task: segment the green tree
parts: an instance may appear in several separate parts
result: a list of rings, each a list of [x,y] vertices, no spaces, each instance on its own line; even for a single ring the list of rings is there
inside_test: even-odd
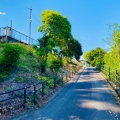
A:
[[[104,56],[106,52],[101,48],[97,48],[94,50],[89,51],[84,54],[84,59],[90,63],[90,65],[94,67],[95,66],[98,68],[102,65],[104,64]]]
[[[39,48],[37,48],[37,55],[39,56],[39,60],[42,74],[44,71],[45,73],[45,69],[47,65],[47,60],[48,54],[50,51],[51,53],[54,47],[55,47],[56,43],[53,39],[48,36],[43,36],[43,37],[39,39]]]
[[[67,18],[66,17],[61,15],[59,12],[51,10],[44,10],[41,15],[42,21],[42,25],[38,27],[38,31],[43,33],[43,37],[39,39],[39,46],[41,47],[37,49],[39,57],[40,61],[41,59],[40,63],[43,69],[46,65],[48,61],[47,58],[49,53],[50,53],[56,56],[62,61],[63,58],[66,57],[70,60],[71,59],[74,57],[78,60],[82,54],[82,47],[80,43],[76,40],[73,37],[71,33],[71,25]],[[55,61],[57,64],[56,60]]]
[[[116,48],[113,48],[113,49],[105,54],[104,58],[104,62],[106,66],[109,66],[113,68],[120,68],[120,67],[119,63],[120,65],[119,61],[119,57],[117,53]]]
[[[110,26],[112,27],[109,28],[111,31],[110,35],[107,37],[110,39],[106,39],[107,43],[110,45],[110,49],[104,57],[104,59],[105,65],[110,66],[113,68],[120,68],[120,31],[119,27],[120,27],[118,24],[114,24]]]
[[[113,35],[113,39],[114,45],[112,46],[112,50],[116,51],[114,52],[117,53],[118,59],[119,61],[117,61],[119,64],[120,67],[120,32],[119,30],[115,30]]]
[[[79,60],[81,55],[83,54],[82,50],[82,46],[81,45],[76,39],[72,38],[73,39],[69,39],[65,46],[63,48],[61,52],[63,55],[64,56],[68,57],[69,59],[68,58],[69,62],[70,62],[70,61],[73,57],[77,60]]]
[[[68,39],[71,33],[71,25],[67,18],[66,17],[61,15],[59,12],[51,10],[46,10],[44,11],[43,11],[41,15],[42,21],[42,25],[38,27],[38,31],[41,32],[42,32],[46,35],[50,36],[50,37],[55,39],[55,40],[59,43],[57,44],[62,46],[65,41],[66,40]]]

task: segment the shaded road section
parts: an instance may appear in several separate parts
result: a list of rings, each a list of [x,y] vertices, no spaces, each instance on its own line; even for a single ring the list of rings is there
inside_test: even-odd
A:
[[[103,79],[99,72],[94,68],[86,68],[81,75],[79,74],[75,77],[77,77],[77,80],[68,84],[56,95],[46,104],[41,108],[40,109],[33,112],[25,113],[18,116],[15,116],[17,117],[12,119],[15,120],[120,120],[120,106],[114,96],[112,91],[110,89],[107,84]]]

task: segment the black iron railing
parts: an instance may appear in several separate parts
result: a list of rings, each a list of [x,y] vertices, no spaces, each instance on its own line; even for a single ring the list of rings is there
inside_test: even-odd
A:
[[[1,100],[0,103],[3,102],[13,99],[18,98],[23,98],[23,104],[25,107],[27,95],[32,94],[33,94],[33,100],[34,104],[35,102],[36,97],[35,99],[37,91],[40,91],[41,93],[42,98],[44,95],[45,86],[48,84],[46,83],[50,80],[47,80],[43,82],[44,81],[42,81],[36,84],[29,86],[27,86],[23,88],[17,89],[2,93],[0,95],[2,98],[2,95],[9,94],[11,94],[11,96],[14,96],[6,99]],[[21,95],[18,95],[14,93],[16,92],[20,92],[21,90]],[[56,86],[56,84],[55,86],[56,82],[52,82],[54,83],[54,89]],[[55,78],[54,81],[56,80]]]
[[[116,87],[120,87],[120,70],[113,68],[109,66],[102,66],[101,68],[101,72],[105,75],[107,80],[111,82],[111,83],[116,85]]]
[[[49,83],[49,79],[48,80],[42,81],[39,82],[39,83],[28,86],[22,87],[24,88],[17,89],[2,93],[0,93],[0,98],[4,97],[4,95],[9,94],[10,97],[9,98],[0,100],[0,103],[13,99],[18,98],[22,98],[23,100],[23,105],[25,108],[27,100],[27,96],[31,94],[33,95],[33,101],[35,105],[36,101],[36,95],[38,91],[40,92],[42,97],[44,97],[44,93],[46,88],[49,84],[48,81]],[[72,71],[68,71],[68,73],[62,73],[61,77],[63,80],[63,76],[66,80],[66,81],[70,80],[68,79],[74,76],[72,75],[75,75],[75,72]],[[51,82],[50,80],[51,83],[52,82],[53,86],[51,86],[55,89],[57,85],[59,82],[56,78],[55,76]],[[15,92],[19,92],[21,94],[19,94]]]

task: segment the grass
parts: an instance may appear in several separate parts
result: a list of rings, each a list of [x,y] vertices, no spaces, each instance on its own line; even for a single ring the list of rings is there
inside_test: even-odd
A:
[[[29,81],[32,81],[32,79],[37,79],[35,78],[38,71],[39,65],[38,60],[37,62],[37,58],[36,51],[30,46],[19,43],[0,43],[0,63],[2,59],[2,53],[3,53],[2,51],[7,44],[12,45],[16,45],[16,44],[21,48],[21,52],[16,66],[7,73],[4,72],[0,73],[0,81],[3,80],[7,80],[5,79],[9,78],[9,77],[12,73],[15,80],[19,80],[25,82],[27,82],[32,83]],[[21,78],[25,80],[23,80],[19,79]]]
[[[20,55],[16,66],[10,71],[6,73],[7,72],[0,73],[0,82],[4,82],[2,81],[7,80],[9,79],[10,80],[14,79],[14,82],[17,82],[30,84],[34,84],[34,83],[39,81],[42,80],[44,81],[43,78],[41,80],[40,69],[40,63],[39,65],[37,54],[35,49],[28,45],[23,44],[19,43],[0,43],[0,63],[1,63],[4,46],[5,48],[7,44],[12,45],[18,45],[21,49]],[[67,59],[63,59],[63,64],[64,68],[66,68],[75,72],[77,71],[77,65],[79,66],[79,62],[75,61],[72,62],[76,63],[76,65],[69,64],[67,63]],[[57,58],[56,56],[52,55],[49,54],[48,57],[48,67],[51,64],[52,60],[56,60]],[[49,76],[53,76],[53,73],[50,72],[50,69],[48,69],[47,74],[43,74],[47,77]],[[49,81],[50,87],[52,86],[52,82],[51,85]]]

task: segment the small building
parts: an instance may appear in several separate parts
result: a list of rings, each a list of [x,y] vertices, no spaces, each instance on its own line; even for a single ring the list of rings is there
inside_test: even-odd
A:
[[[80,61],[84,67],[90,67],[90,64],[86,61],[84,60],[80,60]]]

